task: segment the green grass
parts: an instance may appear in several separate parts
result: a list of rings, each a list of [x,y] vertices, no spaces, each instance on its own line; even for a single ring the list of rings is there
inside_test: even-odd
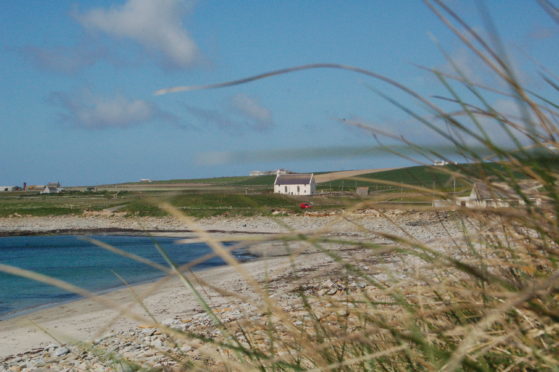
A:
[[[327,190],[329,189],[337,191],[343,190],[352,191],[357,187],[369,186],[371,192],[406,192],[404,185],[416,186],[448,192],[454,191],[470,192],[472,184],[465,175],[468,174],[474,174],[481,177],[488,177],[492,176],[497,177],[508,169],[505,165],[493,162],[485,163],[449,165],[441,167],[427,166],[416,166],[380,172],[361,175],[358,179],[350,178],[336,180],[317,185],[319,190]],[[380,182],[375,182],[375,180],[393,182],[401,184],[399,187]],[[462,177],[453,177],[451,172],[456,172],[462,175]],[[523,176],[519,172],[515,172],[517,177],[522,178]]]
[[[176,191],[116,192],[77,192],[47,195],[43,195],[27,193],[5,194],[0,196],[0,217],[17,216],[80,215],[87,211],[97,211],[118,206],[124,206],[118,212],[124,212],[131,216],[162,216],[167,215],[156,206],[158,202],[165,201],[194,217],[207,217],[220,215],[235,216],[269,215],[275,211],[282,213],[301,213],[299,202],[311,200],[315,211],[321,211],[344,208],[355,201],[355,197],[330,197],[326,196],[300,197],[293,197],[265,192],[244,194],[244,188],[229,188],[225,190],[210,190],[206,191],[190,190]]]
[[[246,195],[242,193],[218,192],[182,192],[178,194],[174,193],[165,195],[156,193],[148,198],[139,197],[133,200],[123,210],[131,215],[144,216],[163,216],[167,214],[158,208],[157,203],[164,201],[179,209],[188,215],[201,218],[221,215],[226,216],[237,216],[270,215],[274,212],[294,214],[303,212],[298,205],[303,201],[313,201],[313,211],[326,211],[343,208],[355,203],[356,197],[332,197],[324,196],[302,197],[292,197],[284,195],[270,193],[252,194]]]
[[[105,193],[77,193],[46,195],[18,193],[20,194],[4,195],[0,196],[0,217],[5,217],[17,215],[26,216],[43,216],[73,214],[82,214],[85,210],[96,211],[122,204],[128,201],[128,197],[113,198],[112,195]]]
[[[267,215],[278,209],[291,213],[299,212],[298,205],[300,199],[271,194],[275,175],[265,176],[223,177],[189,180],[154,181],[150,184],[179,183],[206,184],[211,183],[212,187],[196,188],[174,191],[160,191],[156,190],[137,191],[66,192],[54,195],[41,195],[37,193],[7,193],[0,195],[0,218],[12,215],[35,216],[81,214],[85,211],[97,211],[119,205],[127,205],[123,210],[131,215],[148,216],[161,216],[166,215],[148,199],[167,200],[173,205],[196,217],[204,217],[220,215]],[[359,186],[368,186],[371,195],[379,202],[417,203],[418,202],[429,203],[432,199],[425,195],[415,195],[405,185],[419,186],[440,191],[468,193],[472,187],[467,175],[485,178],[491,177],[497,179],[508,177],[506,165],[493,162],[489,163],[450,165],[443,167],[417,166],[363,175],[356,179],[341,179],[317,185],[319,191],[345,191],[351,194]],[[327,210],[345,208],[357,199],[346,194],[335,196],[313,196],[314,210]],[[557,169],[557,156],[547,157],[531,159],[531,164],[546,169]],[[386,185],[375,180],[400,183],[401,186]],[[520,179],[526,177],[516,170],[513,175]],[[456,172],[464,176],[454,178],[448,171]]]
[[[288,211],[296,211],[296,202],[290,198],[279,195],[272,194],[250,195],[223,193],[184,193],[164,199],[172,205],[184,211],[186,214],[197,217],[207,217],[219,215],[253,215],[260,214],[264,215],[269,214],[276,209],[284,209]],[[162,216],[166,213],[162,211],[148,199],[139,199],[130,203],[124,210],[131,214],[143,216],[149,215],[156,216]]]
[[[97,211],[119,205],[126,205],[122,210],[130,215],[147,216],[161,216],[166,215],[151,200],[165,200],[192,216],[203,217],[222,215],[268,215],[277,209],[291,214],[300,212],[298,205],[302,198],[291,198],[287,196],[271,194],[275,175],[250,177],[222,177],[205,179],[158,181],[150,184],[165,183],[211,183],[214,187],[188,189],[177,191],[160,191],[156,190],[140,191],[67,192],[54,195],[42,195],[35,193],[7,193],[0,196],[0,217],[13,215],[38,216],[73,214],[78,215],[86,211]],[[363,175],[362,178],[376,179],[440,189],[448,189],[453,186],[451,176],[441,168],[419,166]],[[319,191],[345,191],[353,193],[356,186],[369,186],[372,194],[382,197],[377,201],[392,202],[430,202],[424,198],[403,195],[407,189],[361,180],[343,179],[318,185]],[[346,194],[342,195],[322,196],[316,195],[312,197],[315,212],[343,208],[355,202],[356,198]],[[497,164],[492,163],[486,166],[486,172],[495,173],[501,169]],[[469,190],[468,183],[457,180],[456,185],[459,190]],[[474,170],[474,165],[461,166]],[[250,195],[244,195],[247,190]],[[447,166],[451,169],[456,166]]]

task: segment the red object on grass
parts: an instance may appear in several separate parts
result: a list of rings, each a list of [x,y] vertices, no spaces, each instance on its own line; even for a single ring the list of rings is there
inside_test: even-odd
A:
[[[300,203],[300,205],[299,205],[301,209],[305,209],[312,208],[312,205],[310,203],[304,202],[305,203]]]

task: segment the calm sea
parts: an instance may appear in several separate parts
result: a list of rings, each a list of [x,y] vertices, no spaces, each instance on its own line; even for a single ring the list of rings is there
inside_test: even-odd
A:
[[[18,236],[18,237],[0,237],[0,262],[6,264],[48,275],[96,292],[117,288],[124,284],[113,273],[117,273],[129,283],[138,283],[156,279],[162,276],[161,272],[148,266],[113,253],[73,236]],[[0,319],[9,318],[22,312],[37,308],[43,305],[60,303],[79,298],[78,296],[60,289],[34,281],[0,272]],[[159,263],[165,264],[163,259],[154,246],[154,239],[164,248],[175,263],[180,264],[187,263],[210,252],[210,248],[204,244],[175,244],[176,238],[155,238],[136,236],[90,236],[119,248]],[[220,258],[213,258],[197,266],[195,270],[224,265]],[[250,257],[237,254],[238,259],[246,261]]]

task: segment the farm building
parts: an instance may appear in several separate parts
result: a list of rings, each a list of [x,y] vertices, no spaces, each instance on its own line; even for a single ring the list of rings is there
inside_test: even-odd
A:
[[[274,193],[277,193],[289,195],[313,195],[316,191],[316,186],[315,179],[313,174],[277,174],[274,184]]]
[[[41,194],[48,194],[55,193],[59,193],[63,191],[63,189],[60,184],[61,183],[55,182],[57,183],[48,183],[41,192]]]
[[[365,197],[369,195],[369,187],[357,187],[356,189],[356,193],[358,196]]]
[[[26,187],[26,191],[42,191],[45,187],[45,185],[29,185]]]
[[[11,192],[20,190],[20,187],[16,186],[0,186],[0,192]]]
[[[503,183],[496,183],[488,184],[477,182],[473,185],[470,195],[466,197],[457,198],[457,204],[461,206],[471,207],[492,208],[508,207],[525,204],[525,200],[523,199],[522,195],[536,205],[541,205],[542,199],[538,189],[542,186],[539,183],[530,181],[521,181],[518,185],[520,189],[520,193],[513,190],[510,185]]]

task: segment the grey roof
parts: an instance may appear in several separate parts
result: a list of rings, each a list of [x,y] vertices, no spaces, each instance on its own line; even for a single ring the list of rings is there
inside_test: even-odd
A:
[[[283,175],[278,175],[275,181],[275,185],[295,185],[308,184],[310,183],[313,176],[313,174],[287,174]]]

